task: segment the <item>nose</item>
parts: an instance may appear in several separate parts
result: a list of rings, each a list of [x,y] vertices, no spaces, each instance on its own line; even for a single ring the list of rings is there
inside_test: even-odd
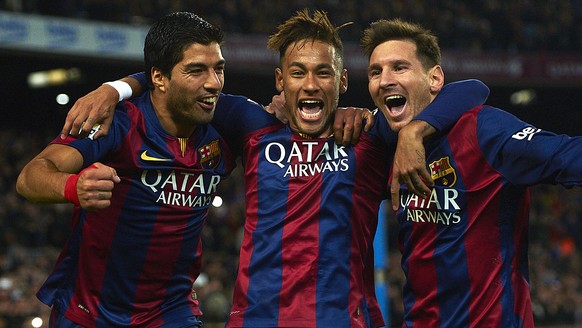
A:
[[[209,90],[221,90],[222,86],[223,86],[223,82],[220,74],[215,71],[215,70],[211,69],[209,72],[207,79],[206,79],[204,87]]]
[[[314,92],[318,90],[319,90],[319,86],[317,78],[315,74],[309,73],[305,75],[305,77],[303,85],[303,89],[308,92]]]
[[[393,74],[388,70],[383,70],[381,75],[380,82],[380,87],[384,89],[387,88],[391,87],[396,85],[396,81]]]

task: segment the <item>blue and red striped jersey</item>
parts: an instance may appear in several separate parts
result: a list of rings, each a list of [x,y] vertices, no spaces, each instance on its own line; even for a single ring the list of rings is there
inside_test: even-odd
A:
[[[222,104],[216,115],[214,124],[227,140],[237,140],[243,161],[246,197],[246,218],[230,318],[227,327],[266,327],[369,327],[384,324],[380,313],[371,319],[364,278],[364,268],[376,229],[379,203],[386,197],[390,157],[385,139],[389,129],[383,117],[375,119],[384,137],[366,133],[355,147],[338,146],[333,138],[312,139],[303,137],[277,121],[259,106],[250,107],[244,111],[239,110],[235,98],[228,98],[233,101],[231,106]],[[216,121],[227,124],[222,128]]]
[[[54,307],[72,321],[87,327],[143,327],[178,326],[201,314],[195,292],[191,288],[201,269],[201,232],[218,183],[230,173],[234,166],[233,158],[220,135],[209,125],[198,126],[190,138],[176,138],[165,131],[156,116],[148,92],[133,102],[119,103],[109,135],[95,140],[69,138],[64,141],[57,137],[53,142],[73,146],[83,155],[85,168],[97,161],[115,168],[122,181],[114,187],[111,206],[102,210],[88,211],[75,207],[72,219],[72,232],[53,271],[37,294],[40,300]]]
[[[333,138],[309,139],[291,130],[288,125],[283,125],[256,104],[243,97],[228,96],[220,99],[213,124],[228,141],[235,153],[242,156],[245,178],[246,218],[231,312],[227,327],[377,327],[385,325],[373,290],[373,270],[364,269],[373,265],[371,246],[376,229],[380,202],[386,197],[389,170],[396,143],[396,135],[390,129],[384,117],[378,114],[371,132],[363,134],[358,145],[346,147],[336,145]],[[440,128],[452,125],[463,112],[485,101],[489,90],[479,82],[479,86],[469,83],[448,87],[424,116],[418,117]],[[441,122],[434,123],[434,117],[444,117]]]
[[[463,115],[456,125],[426,144],[427,161],[435,186],[430,196],[424,199],[408,193],[405,186],[401,187],[400,207],[397,213],[400,227],[399,246],[402,253],[402,266],[407,278],[403,294],[405,310],[404,327],[534,327],[529,288],[528,265],[528,246],[529,186],[542,183],[559,184],[569,187],[582,185],[582,137],[569,137],[542,130],[524,122],[504,111],[488,106],[479,106]]]

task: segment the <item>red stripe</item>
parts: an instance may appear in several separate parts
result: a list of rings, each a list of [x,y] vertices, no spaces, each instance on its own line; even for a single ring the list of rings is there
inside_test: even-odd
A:
[[[257,228],[258,214],[258,192],[257,188],[258,184],[258,166],[259,154],[253,152],[261,151],[256,146],[259,140],[250,140],[251,153],[245,157],[244,173],[245,185],[245,196],[246,212],[244,224],[244,233],[245,237],[242,240],[240,251],[238,272],[233,291],[233,303],[230,316],[227,327],[231,325],[238,326],[242,325],[244,318],[244,314],[248,306],[248,291],[250,283],[250,272],[248,272],[250,262],[254,249],[251,236]]]
[[[95,319],[98,314],[98,308],[101,290],[106,271],[108,256],[115,233],[118,221],[119,214],[110,210],[89,212],[85,221],[82,234],[83,235],[82,242],[85,246],[80,246],[78,269],[75,285],[75,291],[89,291],[82,294],[75,292],[70,302],[66,312],[67,317],[72,317],[81,324],[88,327],[95,327]],[[111,209],[116,208],[120,210],[121,206],[116,206],[113,202],[119,202],[124,200],[129,188],[129,184],[121,184],[116,186],[112,200]]]
[[[468,223],[465,235],[465,249],[471,289],[470,294],[469,321],[472,323],[471,327],[478,327],[483,325],[500,326],[502,317],[501,297],[502,289],[501,273],[503,262],[501,253],[499,223],[499,199],[498,194],[502,187],[501,177],[487,162],[477,142],[476,125],[478,111],[473,111],[461,118],[457,124],[458,128],[452,130],[448,138],[458,171],[466,186]],[[490,300],[497,300],[493,305]]]
[[[415,327],[438,327],[439,319],[439,312],[437,292],[437,282],[436,267],[433,260],[434,244],[437,232],[436,225],[430,224],[414,224],[410,239],[409,244],[414,246],[409,258],[414,259],[408,266],[408,281],[412,290],[414,295],[426,295],[425,299],[416,299],[414,304],[411,309],[411,318],[413,318]]]
[[[291,177],[289,182],[288,189],[287,213],[284,222],[282,238],[282,286],[280,296],[279,325],[283,326],[293,321],[316,322],[316,291],[319,251],[319,216],[321,205],[321,173],[315,176],[299,177]],[[313,154],[317,154],[326,142],[319,142],[313,149]],[[293,167],[301,163],[294,157],[289,166]],[[292,141],[298,141],[295,135]],[[301,318],[297,317],[297,313],[301,313]],[[299,276],[304,281],[297,281]],[[307,158],[304,151],[303,157]]]
[[[363,281],[359,279],[350,279],[350,291],[348,309],[350,314],[359,313],[358,309],[365,297],[371,320],[375,325],[383,325],[384,321],[380,307],[376,298],[374,280],[374,254],[372,246],[378,223],[378,210],[381,200],[387,191],[387,184],[389,172],[389,164],[388,151],[383,149],[379,152],[379,147],[371,145],[374,141],[368,139],[366,135],[362,134],[359,145],[354,147],[356,162],[352,163],[355,167],[354,186],[352,190],[352,204],[356,204],[351,208],[352,246],[352,254],[359,254],[350,258],[350,271],[354,277],[363,277]],[[364,324],[364,318],[351,315],[351,324],[354,328]],[[371,165],[371,163],[383,163],[378,165]]]

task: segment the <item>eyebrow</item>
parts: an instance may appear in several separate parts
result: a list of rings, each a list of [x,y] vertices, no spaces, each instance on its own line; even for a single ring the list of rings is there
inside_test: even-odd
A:
[[[209,67],[209,65],[204,64],[206,63],[198,62],[192,62],[185,65],[183,66],[187,69],[197,68],[200,67]],[[226,61],[223,59],[221,60],[220,60],[213,65],[211,66],[213,67],[221,65],[225,65]]]
[[[303,69],[307,69],[306,65],[300,62],[292,62],[287,66],[290,67],[296,66]],[[333,70],[333,65],[331,64],[318,64],[317,66],[316,64],[316,69],[328,68]]]

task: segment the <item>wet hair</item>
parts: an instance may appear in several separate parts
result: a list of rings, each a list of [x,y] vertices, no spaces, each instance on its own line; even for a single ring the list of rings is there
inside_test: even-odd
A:
[[[187,47],[194,43],[208,45],[214,42],[221,44],[223,40],[224,34],[220,28],[208,22],[195,14],[188,12],[174,12],[163,17],[152,25],[145,39],[144,48],[144,61],[146,76],[151,88],[151,77],[150,73],[152,68],[156,67],[166,76],[171,78],[171,72],[174,66],[183,59],[184,52]]]
[[[372,23],[362,34],[361,41],[361,45],[365,53],[369,58],[376,47],[385,42],[392,40],[406,40],[415,43],[417,48],[416,54],[423,65],[426,69],[430,68],[441,63],[441,53],[437,37],[429,30],[418,24],[404,21],[400,19],[394,19],[388,20],[382,19]]]
[[[338,27],[334,26],[329,19],[326,12],[317,10],[312,13],[306,8],[295,13],[295,15],[288,19],[277,27],[277,31],[268,38],[267,45],[269,49],[279,52],[280,60],[282,60],[288,47],[292,44],[297,42],[318,41],[331,45],[335,48],[339,59],[340,67],[343,67],[343,44],[339,35],[338,30],[353,23],[349,22]]]

